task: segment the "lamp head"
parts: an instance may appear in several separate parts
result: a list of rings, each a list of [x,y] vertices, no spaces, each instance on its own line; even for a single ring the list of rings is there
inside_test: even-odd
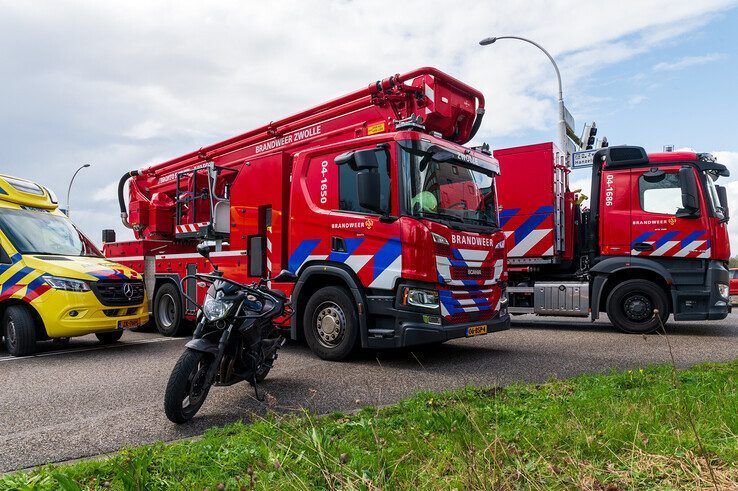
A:
[[[484,46],[492,44],[497,40],[497,37],[488,37],[483,39],[478,43],[483,46]]]

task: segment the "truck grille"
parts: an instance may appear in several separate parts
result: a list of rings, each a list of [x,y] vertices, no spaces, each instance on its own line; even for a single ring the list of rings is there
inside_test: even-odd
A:
[[[91,288],[100,302],[106,306],[121,306],[138,305],[143,301],[144,295],[144,285],[142,281],[128,280],[100,280],[91,283]]]

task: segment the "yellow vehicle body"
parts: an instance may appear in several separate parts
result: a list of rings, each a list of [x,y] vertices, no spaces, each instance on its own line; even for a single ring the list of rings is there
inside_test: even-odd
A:
[[[4,312],[11,306],[27,305],[35,322],[35,339],[74,337],[94,333],[114,332],[147,323],[148,318],[148,305],[142,277],[135,271],[105,259],[89,241],[74,227],[66,216],[59,210],[52,192],[32,182],[0,174],[0,313],[6,323]],[[63,254],[76,245],[83,244],[79,254]],[[0,328],[0,335],[8,336]],[[79,237],[70,237],[76,232]]]

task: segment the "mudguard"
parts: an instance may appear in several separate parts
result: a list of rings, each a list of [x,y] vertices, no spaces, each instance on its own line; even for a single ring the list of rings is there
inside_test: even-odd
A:
[[[217,355],[218,353],[218,343],[202,338],[197,339],[192,339],[186,344],[186,348],[191,349],[195,351]]]
[[[590,300],[591,310],[591,318],[594,322],[599,316],[600,296],[608,280],[610,275],[624,269],[641,269],[650,271],[659,275],[663,278],[669,286],[674,282],[671,273],[664,266],[653,260],[646,258],[634,257],[609,257],[599,262],[589,269],[593,277]]]

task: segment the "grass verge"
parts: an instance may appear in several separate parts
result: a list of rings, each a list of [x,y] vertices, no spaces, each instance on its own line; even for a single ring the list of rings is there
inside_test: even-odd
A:
[[[320,417],[273,415],[250,424],[237,423],[208,431],[201,440],[128,448],[105,460],[81,462],[66,466],[46,466],[30,472],[0,476],[0,489],[222,489],[564,489],[577,488],[607,490],[643,488],[738,488],[738,360],[731,363],[703,365],[675,373],[669,365],[603,375],[589,375],[537,385],[518,384],[496,389],[469,388],[445,393],[422,393],[384,409],[366,408],[353,415],[333,414]],[[697,431],[704,455],[693,431]]]

